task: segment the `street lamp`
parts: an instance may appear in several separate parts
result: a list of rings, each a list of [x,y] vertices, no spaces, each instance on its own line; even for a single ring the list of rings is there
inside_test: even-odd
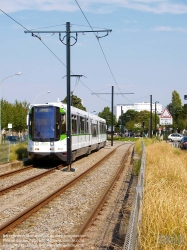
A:
[[[43,94],[50,93],[50,91],[45,92],[47,91],[43,92],[36,96],[32,103],[34,104],[36,99],[41,95]]]
[[[22,75],[21,74],[21,72],[17,72],[19,73],[16,73],[12,75],[8,76],[3,79],[2,80],[0,83],[0,143],[2,143],[2,138],[1,123],[1,86],[4,80],[6,80],[6,79],[17,75],[18,76]]]
[[[156,135],[156,104],[160,102],[156,101],[155,102],[155,137]]]

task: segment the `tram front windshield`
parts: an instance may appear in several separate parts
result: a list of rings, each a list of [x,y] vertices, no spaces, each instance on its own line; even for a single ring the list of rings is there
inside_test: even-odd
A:
[[[35,107],[34,110],[34,139],[39,141],[42,140],[47,140],[54,139],[55,137],[55,129],[54,125],[55,121],[55,111],[54,107]]]

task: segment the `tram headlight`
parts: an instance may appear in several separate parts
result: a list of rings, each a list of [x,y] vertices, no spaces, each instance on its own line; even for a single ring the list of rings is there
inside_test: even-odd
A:
[[[35,142],[35,146],[38,146],[39,144],[39,142]]]
[[[54,142],[50,142],[50,146],[54,146]]]

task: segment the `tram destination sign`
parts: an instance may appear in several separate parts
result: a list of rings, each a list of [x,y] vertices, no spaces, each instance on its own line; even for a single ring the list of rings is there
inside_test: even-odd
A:
[[[167,108],[165,108],[160,117],[160,125],[172,125],[173,123],[173,119],[170,113]]]

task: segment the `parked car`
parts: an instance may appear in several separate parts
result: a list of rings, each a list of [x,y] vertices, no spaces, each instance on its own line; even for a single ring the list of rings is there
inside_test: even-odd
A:
[[[182,149],[187,149],[187,136],[183,136],[183,137],[179,143],[178,147]]]
[[[168,140],[172,142],[173,141],[179,141],[177,142],[181,141],[181,140],[183,137],[184,136],[178,133],[173,133],[168,136]]]
[[[19,137],[17,136],[7,136],[5,139],[5,141],[9,141],[11,145],[12,144],[17,144],[19,141]]]

